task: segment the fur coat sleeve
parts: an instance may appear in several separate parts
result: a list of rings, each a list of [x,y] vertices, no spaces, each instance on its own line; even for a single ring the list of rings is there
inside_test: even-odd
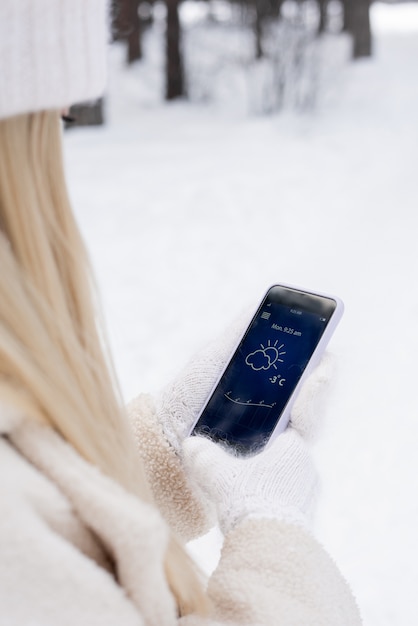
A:
[[[185,541],[189,541],[202,535],[214,526],[216,520],[214,508],[196,493],[196,488],[191,486],[178,456],[168,442],[158,421],[153,401],[151,396],[143,394],[134,399],[127,407],[128,415],[134,434],[138,449],[144,463],[146,475],[152,490],[156,502],[163,516],[171,528]]]

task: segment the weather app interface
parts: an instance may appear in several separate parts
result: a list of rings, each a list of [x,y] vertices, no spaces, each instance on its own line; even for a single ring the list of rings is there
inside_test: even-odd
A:
[[[275,427],[317,344],[325,329],[329,316],[310,312],[298,307],[293,307],[266,299],[247,333],[241,342],[233,358],[195,427],[194,434],[205,434],[216,440],[223,440],[243,452],[255,451],[263,445]]]

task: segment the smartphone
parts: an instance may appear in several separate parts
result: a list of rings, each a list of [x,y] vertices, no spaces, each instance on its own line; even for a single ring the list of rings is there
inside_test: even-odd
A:
[[[191,431],[191,435],[202,435],[229,445],[241,454],[254,454],[273,441],[287,426],[293,402],[303,382],[318,362],[343,313],[344,306],[339,298],[282,284],[272,286],[267,292],[222,374],[217,382]]]

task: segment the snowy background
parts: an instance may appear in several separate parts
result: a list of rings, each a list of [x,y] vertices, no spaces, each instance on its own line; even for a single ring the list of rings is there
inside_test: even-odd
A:
[[[372,14],[375,43],[374,58],[353,64],[346,61],[347,42],[338,37],[324,42],[318,101],[314,111],[299,114],[286,109],[279,115],[259,116],[250,111],[248,92],[239,77],[226,81],[212,102],[163,104],[152,63],[159,63],[155,38],[147,42],[150,59],[127,70],[122,65],[122,50],[114,46],[111,56],[111,76],[107,126],[96,129],[78,129],[65,134],[65,148],[72,199],[96,269],[111,341],[124,395],[127,400],[141,391],[157,391],[190,357],[249,304],[255,305],[270,284],[281,281],[336,294],[344,300],[347,310],[330,346],[338,361],[338,371],[329,402],[324,433],[314,451],[322,478],[322,490],[315,532],[335,559],[354,590],[367,626],[411,626],[418,623],[416,592],[418,580],[417,502],[418,464],[417,366],[418,338],[418,216],[418,3],[396,5],[374,4]],[[219,540],[214,532],[192,548],[209,571],[214,566]]]

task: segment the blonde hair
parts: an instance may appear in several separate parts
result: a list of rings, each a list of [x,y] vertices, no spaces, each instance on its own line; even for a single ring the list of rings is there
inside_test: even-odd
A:
[[[57,431],[84,457],[145,501],[152,502],[152,496],[146,480],[141,460],[136,452],[105,343],[87,254],[69,203],[63,168],[59,112],[49,111],[21,115],[0,121],[0,398],[23,411],[28,417],[45,422]],[[167,578],[182,614],[194,611],[204,612],[206,600],[197,575],[184,549],[173,536],[170,542],[165,562]]]

